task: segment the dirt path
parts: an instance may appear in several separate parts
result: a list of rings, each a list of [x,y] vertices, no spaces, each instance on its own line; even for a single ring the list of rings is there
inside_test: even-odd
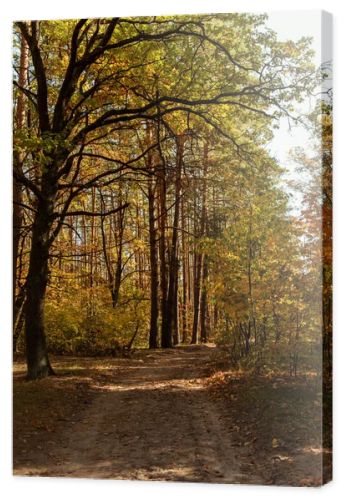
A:
[[[53,435],[49,453],[38,453],[31,465],[16,465],[14,471],[16,475],[31,475],[156,480],[220,482],[227,483],[260,482],[256,476],[245,476],[240,467],[242,451],[236,444],[226,405],[210,398],[204,379],[210,372],[214,348],[200,347],[179,348],[171,350],[145,351],[140,358],[120,361],[100,379],[93,384],[93,397],[86,395],[82,409],[69,420],[59,436]]]

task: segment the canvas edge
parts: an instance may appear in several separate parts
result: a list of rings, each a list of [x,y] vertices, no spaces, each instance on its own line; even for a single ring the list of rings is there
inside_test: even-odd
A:
[[[332,420],[333,416],[332,407],[332,374],[332,347],[330,344],[331,356],[328,356],[326,349],[322,349],[323,376],[322,397],[322,446],[326,443],[332,442]],[[322,9],[321,14],[321,63],[331,62],[331,80],[329,77],[329,88],[332,89],[333,77],[333,14]],[[322,460],[322,486],[333,480],[333,460],[332,449],[329,454],[323,447]],[[325,237],[327,231],[323,230],[329,225],[332,225],[332,214],[327,216],[327,213],[322,211],[322,243],[323,249],[329,243]],[[331,286],[332,278],[332,268],[328,278],[324,272],[322,287]],[[330,304],[328,314],[332,319],[332,292],[330,292],[328,298]],[[321,89],[322,95],[327,92],[328,88],[326,82],[322,81]],[[325,259],[325,252],[323,250],[322,254],[322,267],[328,264]],[[323,325],[326,325],[327,318],[323,318]],[[332,343],[332,331],[328,342]],[[322,308],[323,316],[326,309]],[[326,332],[322,331],[323,339]]]

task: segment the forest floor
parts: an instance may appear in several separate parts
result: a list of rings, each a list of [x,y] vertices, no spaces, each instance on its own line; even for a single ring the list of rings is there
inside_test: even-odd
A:
[[[320,449],[320,408],[317,384],[308,378],[287,378],[251,377],[228,369],[225,352],[212,346],[187,346],[174,349],[138,350],[129,358],[51,357],[58,376],[34,382],[25,381],[25,363],[16,362],[14,368],[14,475],[56,476],[120,479],[139,479],[200,482],[311,485],[320,485],[322,459],[330,452]]]

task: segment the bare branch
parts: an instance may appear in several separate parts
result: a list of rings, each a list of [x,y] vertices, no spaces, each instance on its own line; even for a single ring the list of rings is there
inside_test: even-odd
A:
[[[77,216],[98,217],[106,217],[106,216],[114,214],[127,208],[130,204],[131,203],[126,203],[114,209],[110,210],[106,212],[90,212],[83,210],[79,210],[68,212],[64,215],[67,216]],[[54,213],[52,217],[56,218],[61,216],[60,215],[62,214],[58,214]]]

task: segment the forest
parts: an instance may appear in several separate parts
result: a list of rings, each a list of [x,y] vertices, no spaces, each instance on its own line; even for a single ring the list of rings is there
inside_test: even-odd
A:
[[[317,90],[329,73],[329,67],[315,67],[310,39],[280,41],[267,24],[267,15],[239,14],[213,14],[164,17],[110,18],[51,21],[23,21],[14,23],[13,73],[13,354],[26,365],[26,380],[43,382],[49,375],[64,375],[60,364],[71,358],[88,370],[98,360],[136,360],[141,354],[194,353],[194,362],[206,363],[204,347],[219,353],[232,371],[261,377],[280,376],[290,380],[312,377],[319,388],[323,371],[329,380],[332,361],[331,259],[332,169],[332,93],[322,96]],[[290,162],[296,166],[294,175],[272,154],[269,145],[284,118],[289,127],[303,127],[310,135],[310,145],[292,150]],[[300,114],[300,106],[309,98],[315,102],[309,115]]]

